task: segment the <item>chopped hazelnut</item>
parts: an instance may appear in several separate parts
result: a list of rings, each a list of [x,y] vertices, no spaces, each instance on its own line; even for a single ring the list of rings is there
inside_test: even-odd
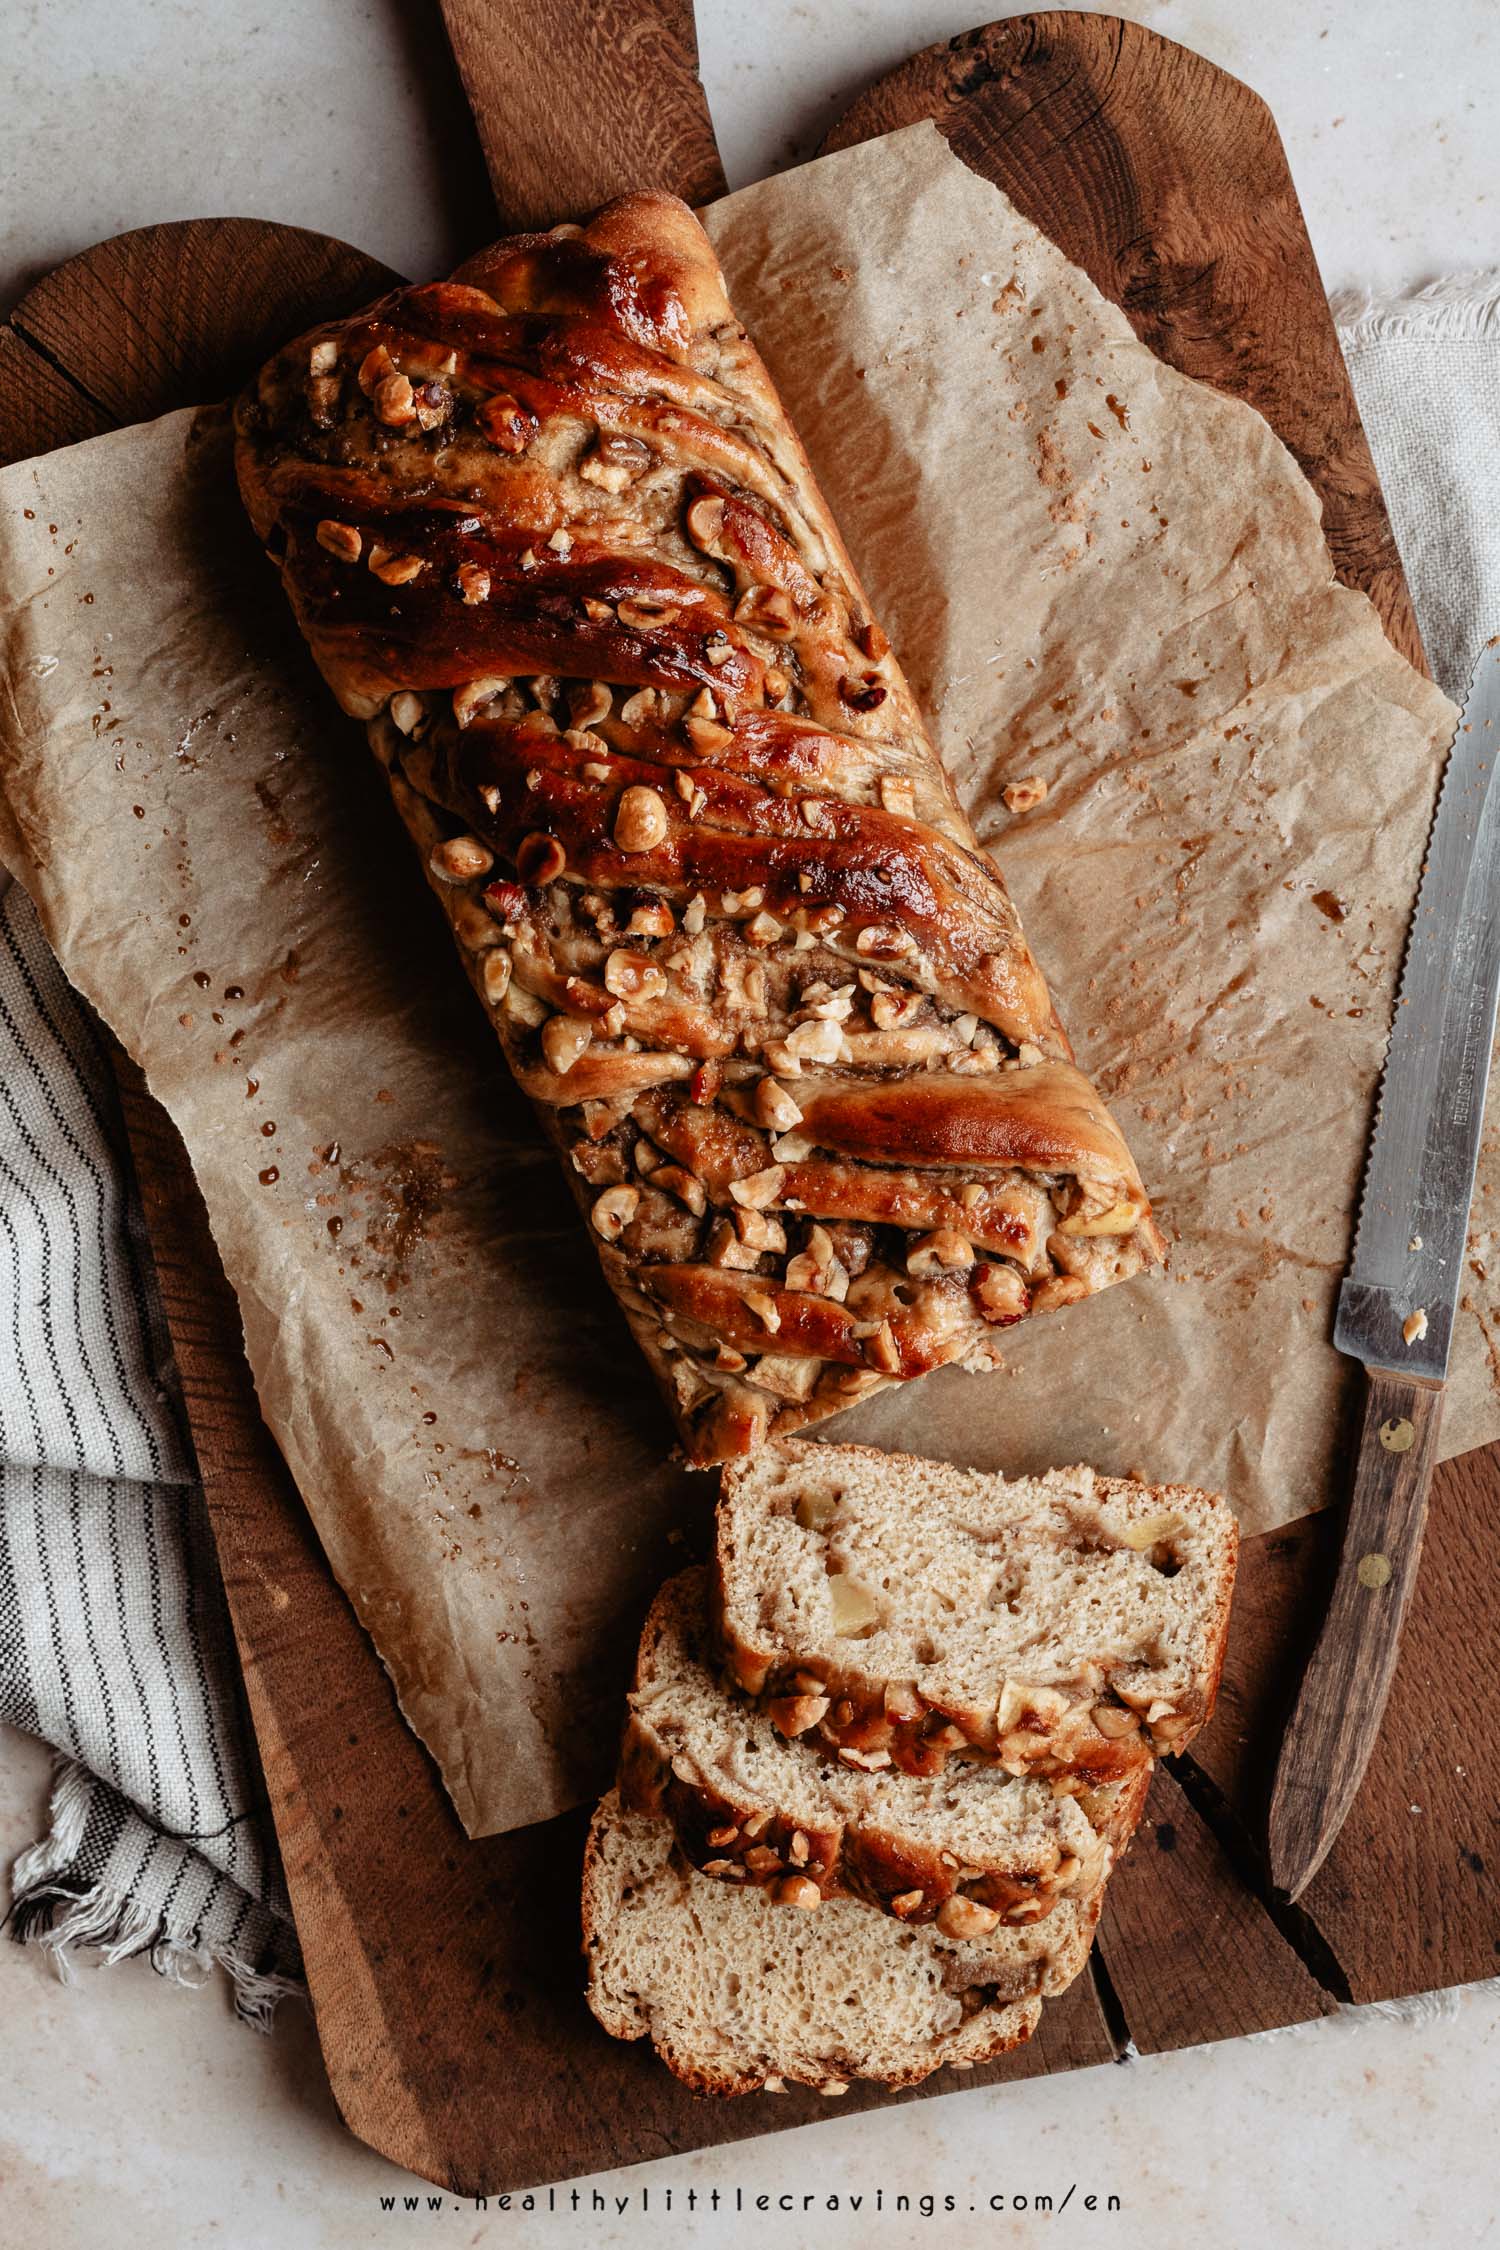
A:
[[[639,690],[624,701],[620,709],[620,720],[626,727],[635,729],[647,724],[660,715],[660,699],[657,690],[648,688]]]
[[[737,602],[734,612],[735,622],[771,638],[789,638],[795,630],[796,614],[790,597],[782,588],[764,585],[749,589]]]
[[[755,1093],[755,1110],[758,1121],[769,1128],[778,1131],[790,1130],[802,1121],[802,1113],[790,1093],[772,1076],[760,1080]]]
[[[541,1044],[549,1068],[558,1075],[566,1075],[589,1046],[592,1038],[592,1027],[586,1019],[557,1014],[548,1020],[542,1031]]]
[[[881,1372],[889,1374],[899,1374],[901,1369],[901,1357],[890,1322],[883,1320],[866,1344],[866,1355],[870,1365]]]
[[[626,936],[639,936],[654,940],[674,935],[676,927],[670,907],[661,899],[652,899],[637,905],[632,909],[625,931]]]
[[[774,1698],[767,1704],[767,1712],[774,1726],[784,1735],[795,1738],[809,1731],[820,1723],[829,1710],[829,1699],[823,1695],[801,1694]],[[790,1857],[797,1859],[796,1839],[794,1835]],[[802,1837],[802,1860],[806,1859],[806,1838]]]
[[[460,728],[466,728],[480,709],[503,694],[510,685],[508,678],[492,676],[478,678],[462,684],[452,692],[453,717]]]
[[[385,344],[377,344],[366,355],[357,371],[357,380],[360,388],[366,395],[373,396],[381,382],[395,371],[395,364]]]
[[[937,1926],[944,1935],[960,1940],[976,1939],[987,1936],[998,1926],[1001,1918],[997,1911],[969,1898],[955,1894],[943,1901],[936,1917]]]
[[[765,1290],[747,1290],[744,1300],[747,1308],[753,1312],[770,1334],[778,1333],[781,1325],[780,1313],[772,1296]]]
[[[838,1060],[843,1046],[844,1035],[839,1022],[833,1018],[815,1017],[794,1026],[781,1044],[800,1062],[832,1063]]]
[[[624,791],[616,814],[613,839],[622,851],[633,854],[650,851],[662,842],[669,832],[669,820],[665,804],[656,791],[643,785],[633,785]]]
[[[917,1239],[907,1251],[906,1270],[910,1275],[928,1275],[969,1268],[975,1260],[972,1243],[955,1229],[936,1230]]]
[[[898,993],[887,989],[875,992],[871,997],[870,1008],[871,1021],[878,1029],[887,1030],[909,1027],[921,1017],[925,1008],[925,997],[919,993]]]
[[[1002,793],[1007,809],[1016,814],[1022,814],[1034,809],[1044,801],[1048,793],[1048,783],[1042,776],[1032,775],[1005,786]]]
[[[784,1229],[778,1220],[760,1211],[737,1208],[732,1218],[740,1241],[758,1253],[769,1252],[779,1254],[786,1252],[786,1238]]]
[[[640,1201],[640,1191],[630,1184],[608,1188],[594,1203],[591,1213],[591,1221],[596,1231],[605,1239],[612,1242],[617,1241],[625,1226],[635,1217]]]
[[[413,395],[413,407],[415,418],[420,429],[430,431],[440,427],[451,411],[453,402],[451,393],[440,383],[428,380],[416,386]]]
[[[368,568],[381,583],[395,588],[411,583],[421,574],[425,566],[422,557],[411,554],[393,554],[379,546],[371,546]]]
[[[733,729],[717,721],[691,715],[682,720],[683,732],[692,747],[706,757],[730,744],[733,738]]]
[[[373,402],[376,414],[383,424],[393,427],[403,427],[415,419],[414,392],[410,380],[398,371],[384,377],[373,392]]]
[[[761,1210],[773,1204],[781,1192],[785,1182],[785,1168],[778,1164],[729,1182],[730,1197],[743,1208]]]
[[[461,884],[473,881],[487,874],[494,865],[494,854],[474,836],[461,835],[446,840],[435,847],[430,855],[429,864],[434,875],[446,884]]]
[[[572,724],[575,728],[587,730],[595,727],[610,714],[612,701],[611,690],[604,682],[584,682],[573,687],[569,693],[569,710]]]
[[[537,418],[508,393],[498,392],[481,404],[475,411],[475,424],[488,442],[500,450],[512,454],[522,453],[540,428]]]
[[[702,551],[715,554],[722,540],[726,503],[720,498],[705,494],[695,499],[688,507],[685,520],[689,537]]]
[[[604,987],[620,1000],[649,999],[660,997],[667,989],[667,980],[663,972],[651,962],[625,948],[615,948],[607,957],[603,974]]]
[[[315,534],[318,544],[341,561],[355,564],[360,558],[363,547],[362,537],[357,528],[334,519],[324,519],[317,524]]]
[[[731,1271],[751,1271],[758,1266],[760,1253],[741,1241],[730,1221],[721,1219],[717,1221],[711,1231],[705,1253],[708,1263],[722,1270]]]
[[[696,1217],[703,1217],[707,1208],[707,1192],[703,1181],[686,1169],[675,1164],[660,1164],[653,1173],[653,1184],[670,1192]]]
[[[886,925],[870,924],[860,929],[855,936],[855,951],[863,957],[894,958],[912,951],[912,941],[906,932]]]
[[[995,1323],[1006,1323],[1023,1317],[1028,1309],[1029,1297],[1024,1279],[1016,1268],[1006,1263],[985,1261],[979,1266],[970,1283],[970,1295],[985,1320]]]
[[[805,1875],[787,1875],[775,1887],[774,1895],[777,1903],[807,1910],[815,1909],[820,1903],[821,1897],[817,1884]],[[842,2082],[831,2081],[822,2089],[826,2092],[843,2092],[848,2089]]]

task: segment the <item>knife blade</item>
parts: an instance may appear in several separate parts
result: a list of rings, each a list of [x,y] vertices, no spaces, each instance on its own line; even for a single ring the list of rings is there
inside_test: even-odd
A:
[[[1338,1573],[1327,1615],[1284,1738],[1271,1805],[1269,1852],[1272,1881],[1295,1899],[1322,1863],[1362,1782],[1378,1734],[1416,1575],[1460,1285],[1500,990],[1500,790],[1493,785],[1500,758],[1500,645],[1499,639],[1481,653],[1445,770],[1407,945],[1370,1146],[1350,1268],[1340,1288],[1334,1345],[1366,1367],[1365,1397]]]
[[[1491,786],[1500,751],[1500,651],[1499,647],[1483,651],[1450,753],[1413,920],[1382,1079],[1350,1271],[1341,1287],[1334,1336],[1336,1348],[1362,1361],[1442,1382],[1446,1374],[1465,1246],[1500,986],[1500,795]],[[1416,1313],[1425,1313],[1425,1329],[1406,1339],[1403,1326]]]

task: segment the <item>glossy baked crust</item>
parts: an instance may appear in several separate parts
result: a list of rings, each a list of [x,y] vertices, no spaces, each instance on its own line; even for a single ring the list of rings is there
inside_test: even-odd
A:
[[[1123,1138],[1073,1058],[1002,882],[960,811],[763,366],[733,314],[709,243],[686,207],[663,195],[629,195],[578,228],[497,243],[443,283],[408,289],[290,344],[262,372],[237,413],[240,487],[321,669],[347,712],[363,719],[517,1077],[539,1108],[592,1222],[607,1275],[672,1404],[693,1462],[727,1459],[948,1361],[995,1365],[1007,1326],[1154,1263],[1162,1243]]]

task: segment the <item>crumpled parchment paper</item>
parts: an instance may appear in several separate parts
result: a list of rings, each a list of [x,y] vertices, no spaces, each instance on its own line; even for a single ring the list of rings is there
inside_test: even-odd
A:
[[[983,1379],[948,1370],[842,1417],[827,1433],[1020,1470],[1076,1460],[1225,1488],[1253,1531],[1332,1499],[1349,1372],[1329,1341],[1403,938],[1454,709],[1392,651],[1365,599],[1335,586],[1311,489],[1257,414],[1162,367],[1084,277],[924,125],[735,195],[706,215],[739,310],[761,345],[982,837],[995,848],[1081,1057],[1114,1105],[1174,1245],[1172,1268],[1024,1327],[1005,1370]],[[0,473],[0,855],[30,888],[64,967],[138,1060],[185,1137],[240,1307],[259,1396],[331,1558],[474,1835],[541,1820],[597,1787],[611,1762],[633,1630],[684,1531],[702,1533],[715,1488],[669,1465],[670,1427],[598,1274],[570,1198],[481,1020],[362,740],[319,683],[238,510],[222,409],[126,430]],[[1487,1233],[1500,1167],[1487,1147],[1443,1434],[1452,1453],[1500,1435]],[[1008,812],[1004,786],[1038,775],[1043,803]]]

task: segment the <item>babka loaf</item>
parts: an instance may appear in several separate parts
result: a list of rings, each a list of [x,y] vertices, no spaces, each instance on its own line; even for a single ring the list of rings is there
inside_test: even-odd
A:
[[[1072,1055],[1001,878],[963,817],[767,373],[733,312],[709,242],[686,206],[658,193],[616,200],[589,223],[496,243],[444,282],[403,289],[284,348],[237,409],[240,488],[318,663],[345,710],[363,720],[517,1079],[537,1104],[590,1219],[604,1267],[699,1464],[732,1457],[941,1364],[994,1365],[1008,1326],[1152,1264],[1162,1242],[1121,1133]]]

